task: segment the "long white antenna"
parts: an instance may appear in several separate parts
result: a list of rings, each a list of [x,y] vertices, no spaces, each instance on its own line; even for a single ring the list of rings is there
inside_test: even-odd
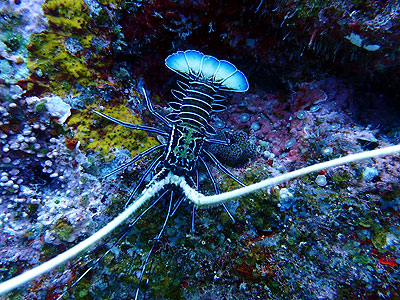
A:
[[[185,187],[181,182],[181,186],[189,199],[196,205],[201,206],[214,205],[229,201],[264,188],[270,187],[310,173],[315,172],[345,164],[379,156],[389,155],[400,151],[400,145],[396,145],[383,148],[350,155],[310,166],[272,178],[267,179],[262,181],[242,188],[216,195],[209,196],[205,196],[192,189],[186,183]]]

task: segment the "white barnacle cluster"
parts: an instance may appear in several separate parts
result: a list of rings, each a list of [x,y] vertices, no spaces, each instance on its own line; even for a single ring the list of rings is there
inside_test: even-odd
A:
[[[0,115],[1,113],[0,125],[8,130],[0,132],[0,158],[3,168],[3,172],[1,173],[0,184],[0,190],[1,194],[12,193],[18,193],[20,186],[23,182],[23,178],[20,177],[21,173],[21,166],[23,155],[31,155],[37,150],[41,148],[41,146],[38,142],[32,126],[25,123],[21,129],[10,124],[11,113],[17,109],[18,109],[18,105],[14,101],[9,103],[5,103],[0,106]],[[15,155],[18,151],[21,155]]]
[[[62,240],[71,241],[84,232],[90,233],[96,230],[92,224],[94,220],[102,219],[98,216],[103,207],[98,191],[100,184],[98,178],[86,172],[82,165],[90,165],[88,158],[77,149],[71,150],[65,145],[65,137],[57,135],[57,128],[61,128],[61,122],[70,112],[69,106],[58,98],[54,101],[47,99],[34,97],[22,98],[19,94],[15,97],[0,104],[0,162],[1,166],[0,177],[0,229],[4,236],[9,236],[17,237],[16,244],[27,235],[35,238],[40,236],[44,238],[37,244],[37,248],[31,252],[40,253],[40,248],[43,243],[59,244]],[[20,254],[19,260],[28,260],[29,255]],[[27,253],[31,251],[21,246],[20,252]],[[10,264],[14,264],[16,260],[10,260]],[[85,206],[80,205],[81,201]]]
[[[42,172],[49,174],[49,178],[54,178],[58,177],[59,180],[63,180],[66,178],[63,174],[65,170],[65,163],[72,160],[72,157],[68,157],[64,160],[64,154],[66,150],[64,144],[64,138],[51,138],[47,145],[48,153],[37,153],[38,156],[44,158],[41,162]]]
[[[36,97],[16,100],[12,102],[6,102],[0,106],[0,124],[4,130],[0,134],[0,160],[3,166],[3,170],[0,180],[0,194],[18,194],[22,192],[21,186],[25,184],[34,182],[37,174],[37,184],[44,184],[42,177],[39,173],[48,174],[49,179],[58,177],[62,180],[63,166],[59,161],[63,155],[64,137],[58,138],[50,138],[48,132],[52,129],[49,125],[49,115],[51,111],[43,112],[38,119],[37,115],[45,101]],[[63,119],[68,115],[69,110],[64,107],[56,106],[57,116]],[[30,118],[35,121],[31,122]]]

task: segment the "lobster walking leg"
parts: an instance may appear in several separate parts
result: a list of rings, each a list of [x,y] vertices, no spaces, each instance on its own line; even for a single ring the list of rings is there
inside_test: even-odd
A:
[[[170,216],[173,198],[173,196],[174,194],[172,190],[170,196],[168,211],[165,220],[159,233],[155,239],[155,241],[153,243],[152,247],[149,252],[142,266],[141,273],[137,289],[135,296],[135,300],[137,300],[139,295],[140,287],[141,282],[147,266],[148,261],[155,247],[159,241],[160,238],[165,228],[167,223]]]
[[[125,127],[128,128],[136,130],[141,130],[153,133],[157,133],[163,135],[169,135],[165,131],[155,128],[142,125],[133,124],[125,122],[119,120],[109,116],[97,111],[93,110],[93,112],[102,117],[113,122]]]
[[[201,162],[202,162],[206,169],[208,175],[213,185],[215,192],[216,196],[217,195],[220,193],[219,188],[213,175],[208,165],[204,160],[204,159],[200,157]],[[223,204],[222,204],[225,210],[233,222],[234,224],[235,222],[235,220],[232,214],[224,202]]]
[[[139,160],[157,150],[161,148],[165,148],[166,145],[165,144],[161,144],[152,147],[141,153],[135,156],[133,159],[117,168],[111,172],[105,175],[104,178],[110,177],[111,176],[126,168],[134,163]]]

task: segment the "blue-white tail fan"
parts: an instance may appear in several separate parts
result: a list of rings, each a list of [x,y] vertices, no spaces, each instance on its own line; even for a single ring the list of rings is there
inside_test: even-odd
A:
[[[244,92],[248,90],[249,86],[248,82],[244,74],[231,63],[225,60],[219,60],[212,56],[204,54],[196,50],[188,50],[184,51],[178,51],[175,53],[168,56],[165,61],[166,66],[175,72],[186,78],[193,80],[204,81],[205,83],[209,83],[215,86],[220,90],[239,92]]]

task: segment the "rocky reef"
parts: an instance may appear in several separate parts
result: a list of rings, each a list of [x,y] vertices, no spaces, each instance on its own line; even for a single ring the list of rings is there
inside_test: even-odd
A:
[[[400,36],[400,4],[396,1],[216,1],[32,0],[26,1],[8,0],[0,3],[0,166],[0,281],[4,281],[51,258],[78,243],[106,224],[123,210],[130,191],[153,157],[145,158],[117,175],[104,179],[105,175],[131,158],[162,141],[165,137],[127,129],[103,119],[91,111],[96,110],[130,123],[161,127],[145,108],[142,92],[144,86],[157,112],[165,115],[171,111],[166,107],[177,79],[164,65],[164,58],[178,50],[194,49],[230,61],[246,74],[251,87],[246,94],[228,95],[227,110],[213,115],[211,125],[232,141],[232,146],[218,146],[211,150],[239,178],[247,184],[327,160],[400,142]],[[237,222],[233,222],[220,206],[196,211],[195,232],[191,232],[191,204],[185,203],[170,220],[155,252],[147,293],[149,299],[399,299],[400,229],[400,157],[392,155],[323,171],[227,203]],[[161,201],[75,286],[64,297],[68,299],[125,299],[134,297],[142,263],[164,221],[166,204]],[[6,295],[2,299],[55,299],[117,240],[118,232],[75,260]],[[239,186],[215,167],[210,167],[222,192]],[[208,176],[200,176],[201,192],[211,195],[214,190]]]

